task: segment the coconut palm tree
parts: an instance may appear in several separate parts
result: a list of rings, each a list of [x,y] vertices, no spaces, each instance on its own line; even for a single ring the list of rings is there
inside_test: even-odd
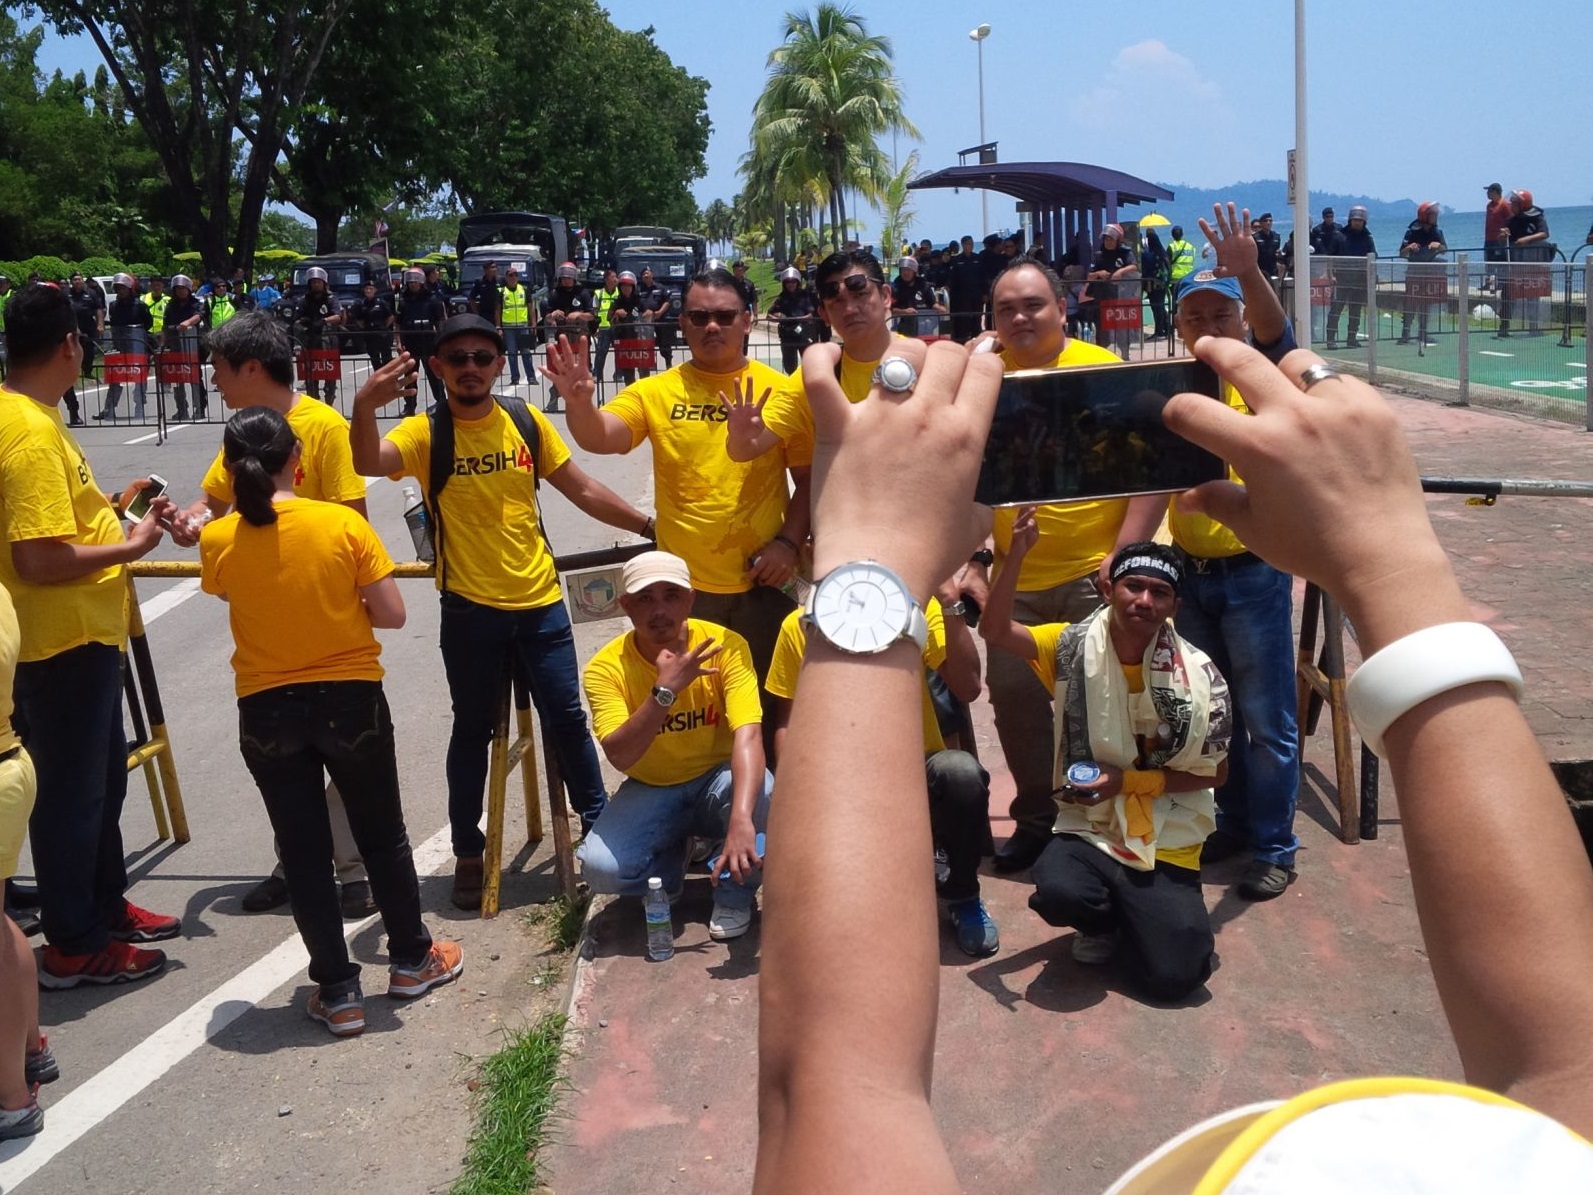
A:
[[[869,35],[863,18],[848,7],[823,2],[811,13],[786,13],[782,41],[768,56],[769,75],[754,110],[753,155],[758,171],[803,185],[814,179],[822,180],[823,198],[829,207],[832,242],[848,225],[845,191],[849,187],[870,198],[880,193],[890,173],[875,138],[892,130],[916,139],[920,134],[903,113],[901,86],[893,73],[890,39]]]

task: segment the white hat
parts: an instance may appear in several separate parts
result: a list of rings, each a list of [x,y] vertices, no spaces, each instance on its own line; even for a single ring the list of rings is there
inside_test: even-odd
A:
[[[912,270],[910,271],[917,272],[919,268],[919,264],[915,256],[903,256],[899,262],[899,268],[903,271]]]
[[[628,595],[637,593],[654,583],[667,582],[689,589],[692,585],[688,567],[685,561],[674,554],[662,551],[650,551],[639,554],[625,563],[622,573],[622,590]]]

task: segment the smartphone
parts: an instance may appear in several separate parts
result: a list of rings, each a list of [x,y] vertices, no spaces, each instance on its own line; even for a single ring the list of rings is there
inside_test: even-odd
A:
[[[168,487],[168,482],[157,474],[151,473],[147,484],[135,495],[126,508],[125,517],[135,523],[141,521],[148,513],[152,501],[165,493]]]
[[[1180,491],[1227,475],[1223,460],[1169,431],[1161,420],[1166,401],[1177,392],[1195,392],[1220,401],[1219,379],[1212,368],[1190,357],[1186,359],[1014,372],[1004,378],[985,449],[974,500],[989,506],[1047,504]]]

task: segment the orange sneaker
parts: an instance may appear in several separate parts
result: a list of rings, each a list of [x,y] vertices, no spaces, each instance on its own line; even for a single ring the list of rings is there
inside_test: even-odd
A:
[[[323,997],[322,989],[318,987],[307,1000],[306,1011],[309,1018],[322,1024],[336,1037],[350,1037],[362,1034],[365,1028],[362,994],[357,988],[352,992],[329,1001]]]
[[[435,941],[425,961],[414,967],[391,966],[388,995],[399,999],[413,999],[434,988],[451,982],[461,974],[464,966],[462,948],[457,942]]]
[[[41,988],[56,990],[73,988],[82,983],[105,985],[132,982],[153,977],[164,968],[168,957],[162,951],[141,949],[113,939],[103,951],[90,954],[68,955],[49,944],[42,949],[38,973]]]

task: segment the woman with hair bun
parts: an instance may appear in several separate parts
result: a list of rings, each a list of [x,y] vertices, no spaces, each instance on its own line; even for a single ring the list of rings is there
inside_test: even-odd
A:
[[[317,985],[306,1012],[337,1036],[355,1036],[365,1029],[359,965],[348,956],[332,861],[332,841],[324,790],[327,774],[339,787],[388,937],[391,996],[408,1000],[458,977],[464,966],[458,943],[433,941],[421,918],[417,879],[401,807],[392,721],[381,683],[380,648],[372,628],[402,628],[406,616],[389,555],[367,520],[343,505],[298,498],[292,488],[302,449],[284,418],[272,409],[253,406],[234,415],[226,425],[223,452],[235,493],[235,512],[206,526],[200,538],[202,588],[227,600],[233,637],[241,753],[260,791],[280,847],[292,911],[310,957],[309,976]],[[286,619],[287,611],[314,611],[314,618]]]

